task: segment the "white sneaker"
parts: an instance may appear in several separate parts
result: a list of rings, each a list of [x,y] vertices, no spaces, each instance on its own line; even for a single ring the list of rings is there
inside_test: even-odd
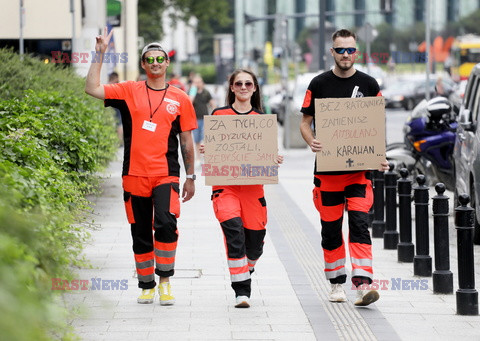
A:
[[[249,297],[245,296],[237,296],[236,299],[236,303],[235,308],[249,308],[250,306],[249,301]]]
[[[330,302],[343,302],[347,301],[346,293],[345,292],[342,284],[331,284],[332,288],[328,298]]]
[[[377,301],[380,297],[379,293],[375,290],[366,291],[366,290],[357,289],[356,301],[355,301],[354,305],[357,306],[366,306]]]

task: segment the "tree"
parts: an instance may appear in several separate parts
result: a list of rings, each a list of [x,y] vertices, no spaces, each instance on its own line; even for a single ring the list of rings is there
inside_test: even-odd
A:
[[[449,22],[444,31],[444,36],[454,36],[466,34],[471,33],[476,34],[480,34],[480,30],[478,24],[480,21],[480,10],[476,10],[467,16],[462,17],[461,19],[455,22]]]
[[[138,24],[139,36],[143,37],[145,41],[157,41],[162,39],[164,35],[163,29],[161,23],[163,12],[170,7],[177,10],[170,16],[174,23],[181,20],[186,22],[193,16],[198,19],[198,24],[197,29],[200,37],[205,38],[213,39],[213,33],[220,33],[221,29],[229,28],[232,23],[231,15],[233,11],[233,0],[217,0],[213,1],[209,0],[138,0]],[[202,51],[202,46],[200,43],[200,50]]]
[[[371,48],[371,53],[381,53],[390,52],[390,44],[394,42],[395,30],[391,24],[384,22],[375,27],[378,33],[378,35],[372,43]],[[363,51],[365,51],[365,47],[363,45]]]

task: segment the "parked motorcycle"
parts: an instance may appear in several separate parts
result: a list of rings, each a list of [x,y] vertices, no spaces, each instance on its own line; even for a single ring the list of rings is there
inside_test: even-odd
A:
[[[406,167],[414,180],[419,173],[425,175],[427,185],[433,185],[439,182],[443,182],[448,190],[454,191],[455,187],[455,177],[453,157],[452,157],[455,141],[455,133],[457,125],[451,103],[444,97],[436,97],[428,101],[424,100],[417,105],[408,117],[403,127],[404,137],[404,143],[396,143],[387,145],[386,152],[387,160],[393,162],[397,171]]]

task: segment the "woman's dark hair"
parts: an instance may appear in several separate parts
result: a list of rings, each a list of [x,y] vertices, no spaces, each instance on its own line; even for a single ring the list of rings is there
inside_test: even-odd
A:
[[[260,111],[263,111],[262,104],[260,89],[257,78],[253,72],[245,69],[237,69],[230,75],[228,83],[227,97],[226,100],[228,105],[231,106],[235,101],[235,94],[231,90],[231,88],[237,75],[241,73],[245,73],[250,74],[252,78],[256,89],[252,96],[250,100],[252,107]]]

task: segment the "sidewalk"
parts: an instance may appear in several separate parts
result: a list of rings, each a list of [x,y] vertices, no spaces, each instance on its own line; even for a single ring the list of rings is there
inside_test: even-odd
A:
[[[293,150],[283,152],[286,159],[279,172],[280,184],[265,186],[269,217],[264,253],[252,277],[251,309],[235,309],[233,291],[230,284],[221,230],[212,210],[210,198],[210,187],[204,186],[203,176],[196,181],[196,196],[189,202],[182,205],[182,214],[178,222],[180,236],[178,245],[175,276],[171,280],[176,302],[174,306],[160,306],[157,301],[152,305],[140,305],[135,302],[139,292],[135,273],[129,226],[125,217],[121,184],[121,160],[112,162],[106,173],[103,193],[96,201],[94,219],[99,228],[92,233],[91,244],[86,247],[85,254],[95,268],[78,270],[78,279],[127,280],[128,290],[112,290],[107,285],[104,290],[72,291],[65,295],[65,300],[72,309],[80,302],[83,309],[71,323],[83,340],[302,340],[412,340],[429,338],[439,340],[479,339],[480,317],[457,316],[455,295],[433,295],[432,290],[432,278],[413,277],[413,264],[397,263],[397,250],[383,250],[383,239],[373,239],[375,279],[388,281],[385,290],[379,290],[381,297],[377,303],[365,308],[354,308],[353,303],[355,292],[345,285],[350,302],[332,304],[327,299],[329,285],[323,274],[323,260],[320,242],[320,221],[311,201],[313,158],[310,150]],[[450,252],[450,266],[454,276],[454,291],[458,289],[455,230],[451,223]],[[392,285],[392,278],[398,281],[426,280],[427,290],[409,290]],[[475,246],[477,289],[480,276],[480,248]],[[433,258],[433,244],[429,251]]]

